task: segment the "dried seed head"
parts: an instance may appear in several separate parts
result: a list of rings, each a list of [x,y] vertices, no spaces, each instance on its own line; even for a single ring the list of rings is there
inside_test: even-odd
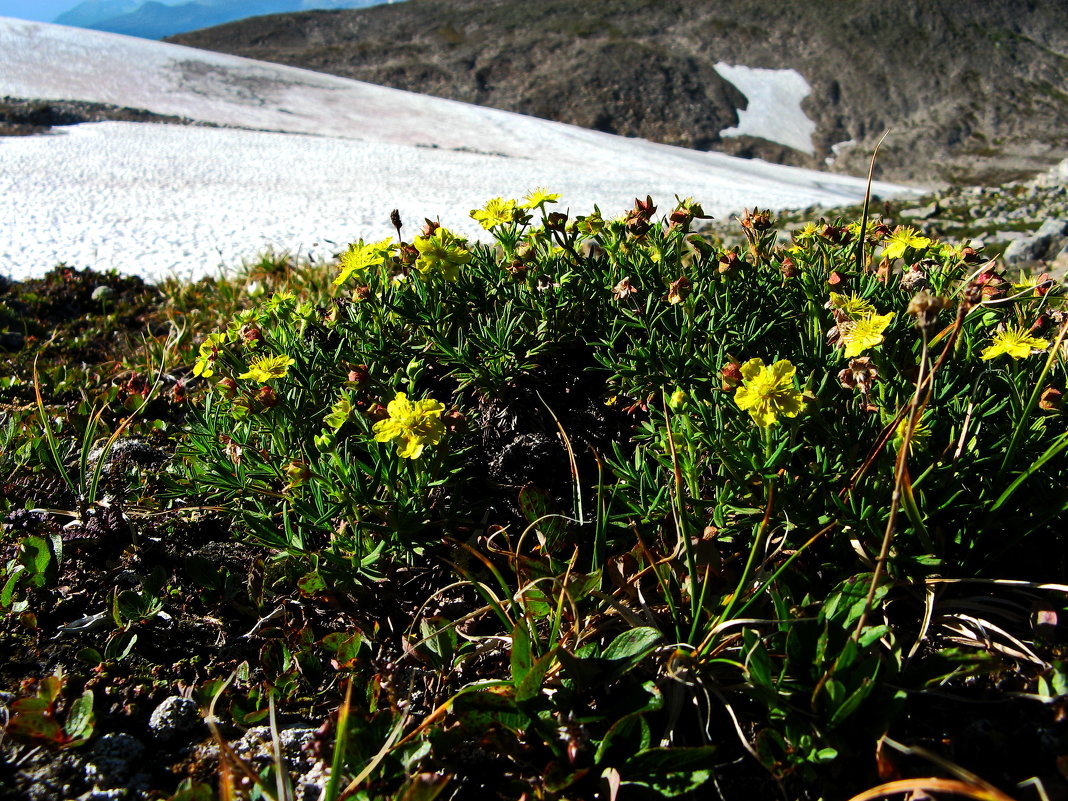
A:
[[[762,232],[771,228],[773,224],[770,210],[761,210],[755,207],[752,211],[746,210],[740,222],[743,227],[758,232]]]
[[[927,273],[922,265],[917,264],[911,266],[904,272],[900,281],[900,286],[907,291],[913,291],[924,290],[928,287],[927,277]]]
[[[397,229],[399,234],[400,230],[402,226],[401,218],[398,209],[393,209],[390,213],[390,221],[393,226]]]
[[[850,389],[857,389],[864,395],[868,395],[873,385],[878,378],[878,372],[872,364],[869,357],[858,357],[850,360],[846,369],[841,370],[838,374],[839,381],[843,387]]]
[[[915,325],[922,330],[926,330],[936,323],[938,314],[946,305],[945,299],[930,293],[925,289],[923,289],[912,298],[906,312],[916,318]]]

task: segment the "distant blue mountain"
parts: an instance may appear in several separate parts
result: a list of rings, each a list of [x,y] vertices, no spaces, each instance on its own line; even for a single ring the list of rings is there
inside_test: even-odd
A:
[[[171,0],[171,4],[154,0],[85,0],[77,6],[55,18],[56,23],[153,39],[214,26],[253,16],[327,8],[357,8],[395,1],[391,0],[194,0],[190,3]]]

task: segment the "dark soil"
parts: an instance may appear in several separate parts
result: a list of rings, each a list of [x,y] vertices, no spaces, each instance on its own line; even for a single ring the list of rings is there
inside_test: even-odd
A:
[[[205,123],[182,117],[158,114],[144,110],[102,103],[62,100],[33,100],[5,97],[0,102],[0,136],[19,136],[45,133],[57,126],[65,126],[90,122],[113,121],[161,123],[218,127],[210,123]]]

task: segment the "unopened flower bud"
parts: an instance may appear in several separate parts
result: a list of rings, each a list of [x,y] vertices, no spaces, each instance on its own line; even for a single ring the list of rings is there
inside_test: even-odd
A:
[[[369,378],[369,368],[365,365],[361,364],[350,370],[347,379],[348,383],[358,386],[364,384]]]
[[[724,391],[729,391],[734,389],[740,385],[743,379],[741,371],[741,366],[739,362],[733,360],[728,362],[722,367],[720,372],[721,380],[721,386]]]
[[[216,388],[222,397],[232,399],[236,394],[238,390],[238,382],[233,378],[227,377],[222,379],[216,384]]]
[[[274,390],[269,386],[264,385],[255,394],[254,399],[262,408],[267,409],[274,407],[278,402],[278,397]]]
[[[299,487],[306,483],[312,477],[312,472],[306,462],[294,460],[284,467],[283,471],[289,481],[287,489]]]

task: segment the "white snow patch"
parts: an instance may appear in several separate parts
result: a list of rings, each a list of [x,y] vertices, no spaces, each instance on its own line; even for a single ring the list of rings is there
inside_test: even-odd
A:
[[[737,88],[748,99],[748,109],[738,109],[739,124],[719,132],[724,137],[752,136],[781,144],[811,155],[814,151],[812,136],[817,126],[801,109],[801,101],[811,93],[811,87],[802,75],[793,69],[772,69],[756,68],[719,62],[715,66],[717,73]]]
[[[753,205],[775,209],[854,202],[863,197],[864,183],[859,179],[666,146],[305,71],[151,41],[58,26],[0,19],[0,95],[113,103],[258,130],[105,122],[54,129],[49,135],[0,138],[0,271],[18,278],[41,274],[62,260],[71,266],[118,270],[154,279],[173,274],[191,278],[233,267],[269,248],[328,258],[352,240],[390,237],[389,210],[399,208],[409,239],[426,216],[468,235],[486,237],[467,214],[494,196],[519,197],[539,185],[564,194],[559,208],[585,214],[597,203],[607,216],[622,214],[637,196],[652,195],[662,212],[671,209],[675,194],[694,197],[719,218]],[[874,190],[884,198],[910,190],[878,183]]]

